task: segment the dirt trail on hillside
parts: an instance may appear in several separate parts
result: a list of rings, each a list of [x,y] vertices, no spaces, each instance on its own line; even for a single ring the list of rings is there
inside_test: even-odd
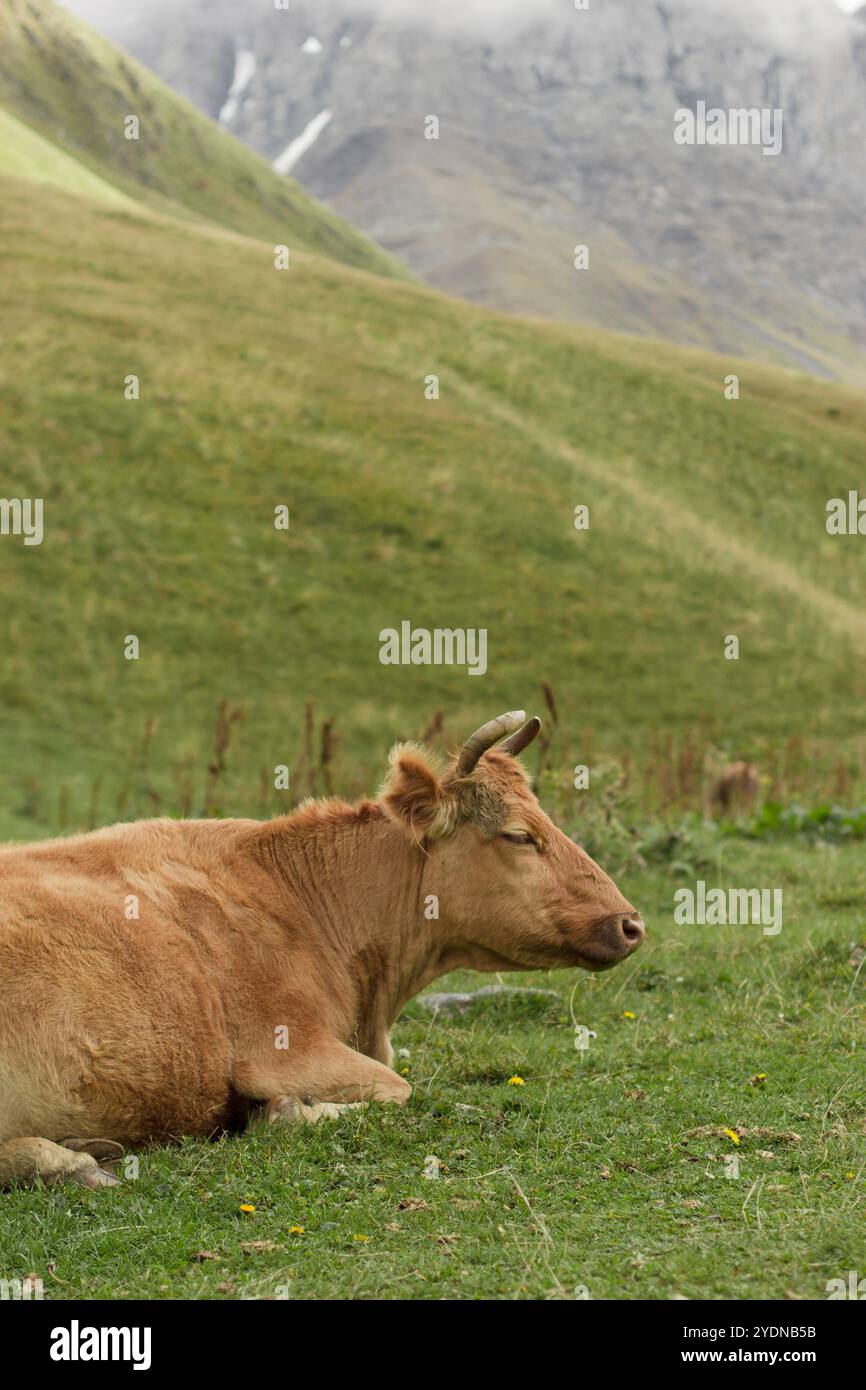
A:
[[[534,448],[558,457],[607,486],[617,487],[646,510],[657,514],[664,529],[692,537],[705,553],[712,553],[729,569],[734,569],[766,588],[786,593],[810,608],[836,631],[851,639],[857,647],[866,651],[866,616],[854,605],[801,575],[789,563],[764,554],[722,531],[713,532],[701,518],[668,495],[659,495],[638,473],[635,465],[619,457],[614,470],[609,462],[585,454],[542,425],[509,405],[495,394],[462,379],[451,378],[459,396],[478,410],[488,413],[525,438]]]

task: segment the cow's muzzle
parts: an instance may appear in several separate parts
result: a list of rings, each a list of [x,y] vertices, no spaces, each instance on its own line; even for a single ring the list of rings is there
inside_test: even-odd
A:
[[[599,970],[608,969],[624,960],[640,946],[646,934],[643,920],[635,914],[613,916],[601,922],[594,928],[591,939],[583,951],[589,969]]]
[[[638,948],[645,938],[646,933],[644,924],[641,918],[635,914],[610,919],[609,928],[617,944],[622,943],[625,953],[629,954]]]

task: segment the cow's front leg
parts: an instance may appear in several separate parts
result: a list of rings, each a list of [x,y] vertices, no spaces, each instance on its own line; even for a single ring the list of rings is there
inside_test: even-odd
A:
[[[265,1103],[266,1118],[308,1123],[337,1115],[349,1108],[364,1106],[372,1100],[403,1105],[412,1093],[410,1084],[381,1062],[357,1052],[334,1039],[322,1039],[301,1057],[286,1055],[284,1060],[260,1059],[240,1064],[236,1070],[235,1085],[242,1094]]]
[[[373,1045],[366,1054],[382,1063],[391,1070],[394,1066],[395,1052],[389,1034],[386,1030],[382,1030],[376,1037]]]

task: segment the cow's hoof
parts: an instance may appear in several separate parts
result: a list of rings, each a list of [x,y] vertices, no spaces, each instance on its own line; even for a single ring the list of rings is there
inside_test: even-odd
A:
[[[111,1187],[121,1185],[119,1179],[106,1170],[94,1164],[93,1168],[89,1167],[75,1174],[76,1180],[82,1185],[94,1190],[106,1187]]]
[[[301,1118],[304,1123],[313,1124],[324,1118],[337,1118],[348,1107],[344,1105],[327,1102],[311,1103],[301,1103]]]
[[[276,1098],[269,1102],[265,1112],[269,1122],[316,1124],[321,1118],[337,1118],[349,1106],[325,1102],[315,1102],[309,1097],[300,1098],[291,1096]]]

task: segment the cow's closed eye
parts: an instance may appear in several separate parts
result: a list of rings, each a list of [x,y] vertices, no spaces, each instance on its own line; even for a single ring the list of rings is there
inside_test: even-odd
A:
[[[501,837],[511,843],[521,845],[536,846],[536,842],[533,836],[526,833],[508,832],[501,832]]]

